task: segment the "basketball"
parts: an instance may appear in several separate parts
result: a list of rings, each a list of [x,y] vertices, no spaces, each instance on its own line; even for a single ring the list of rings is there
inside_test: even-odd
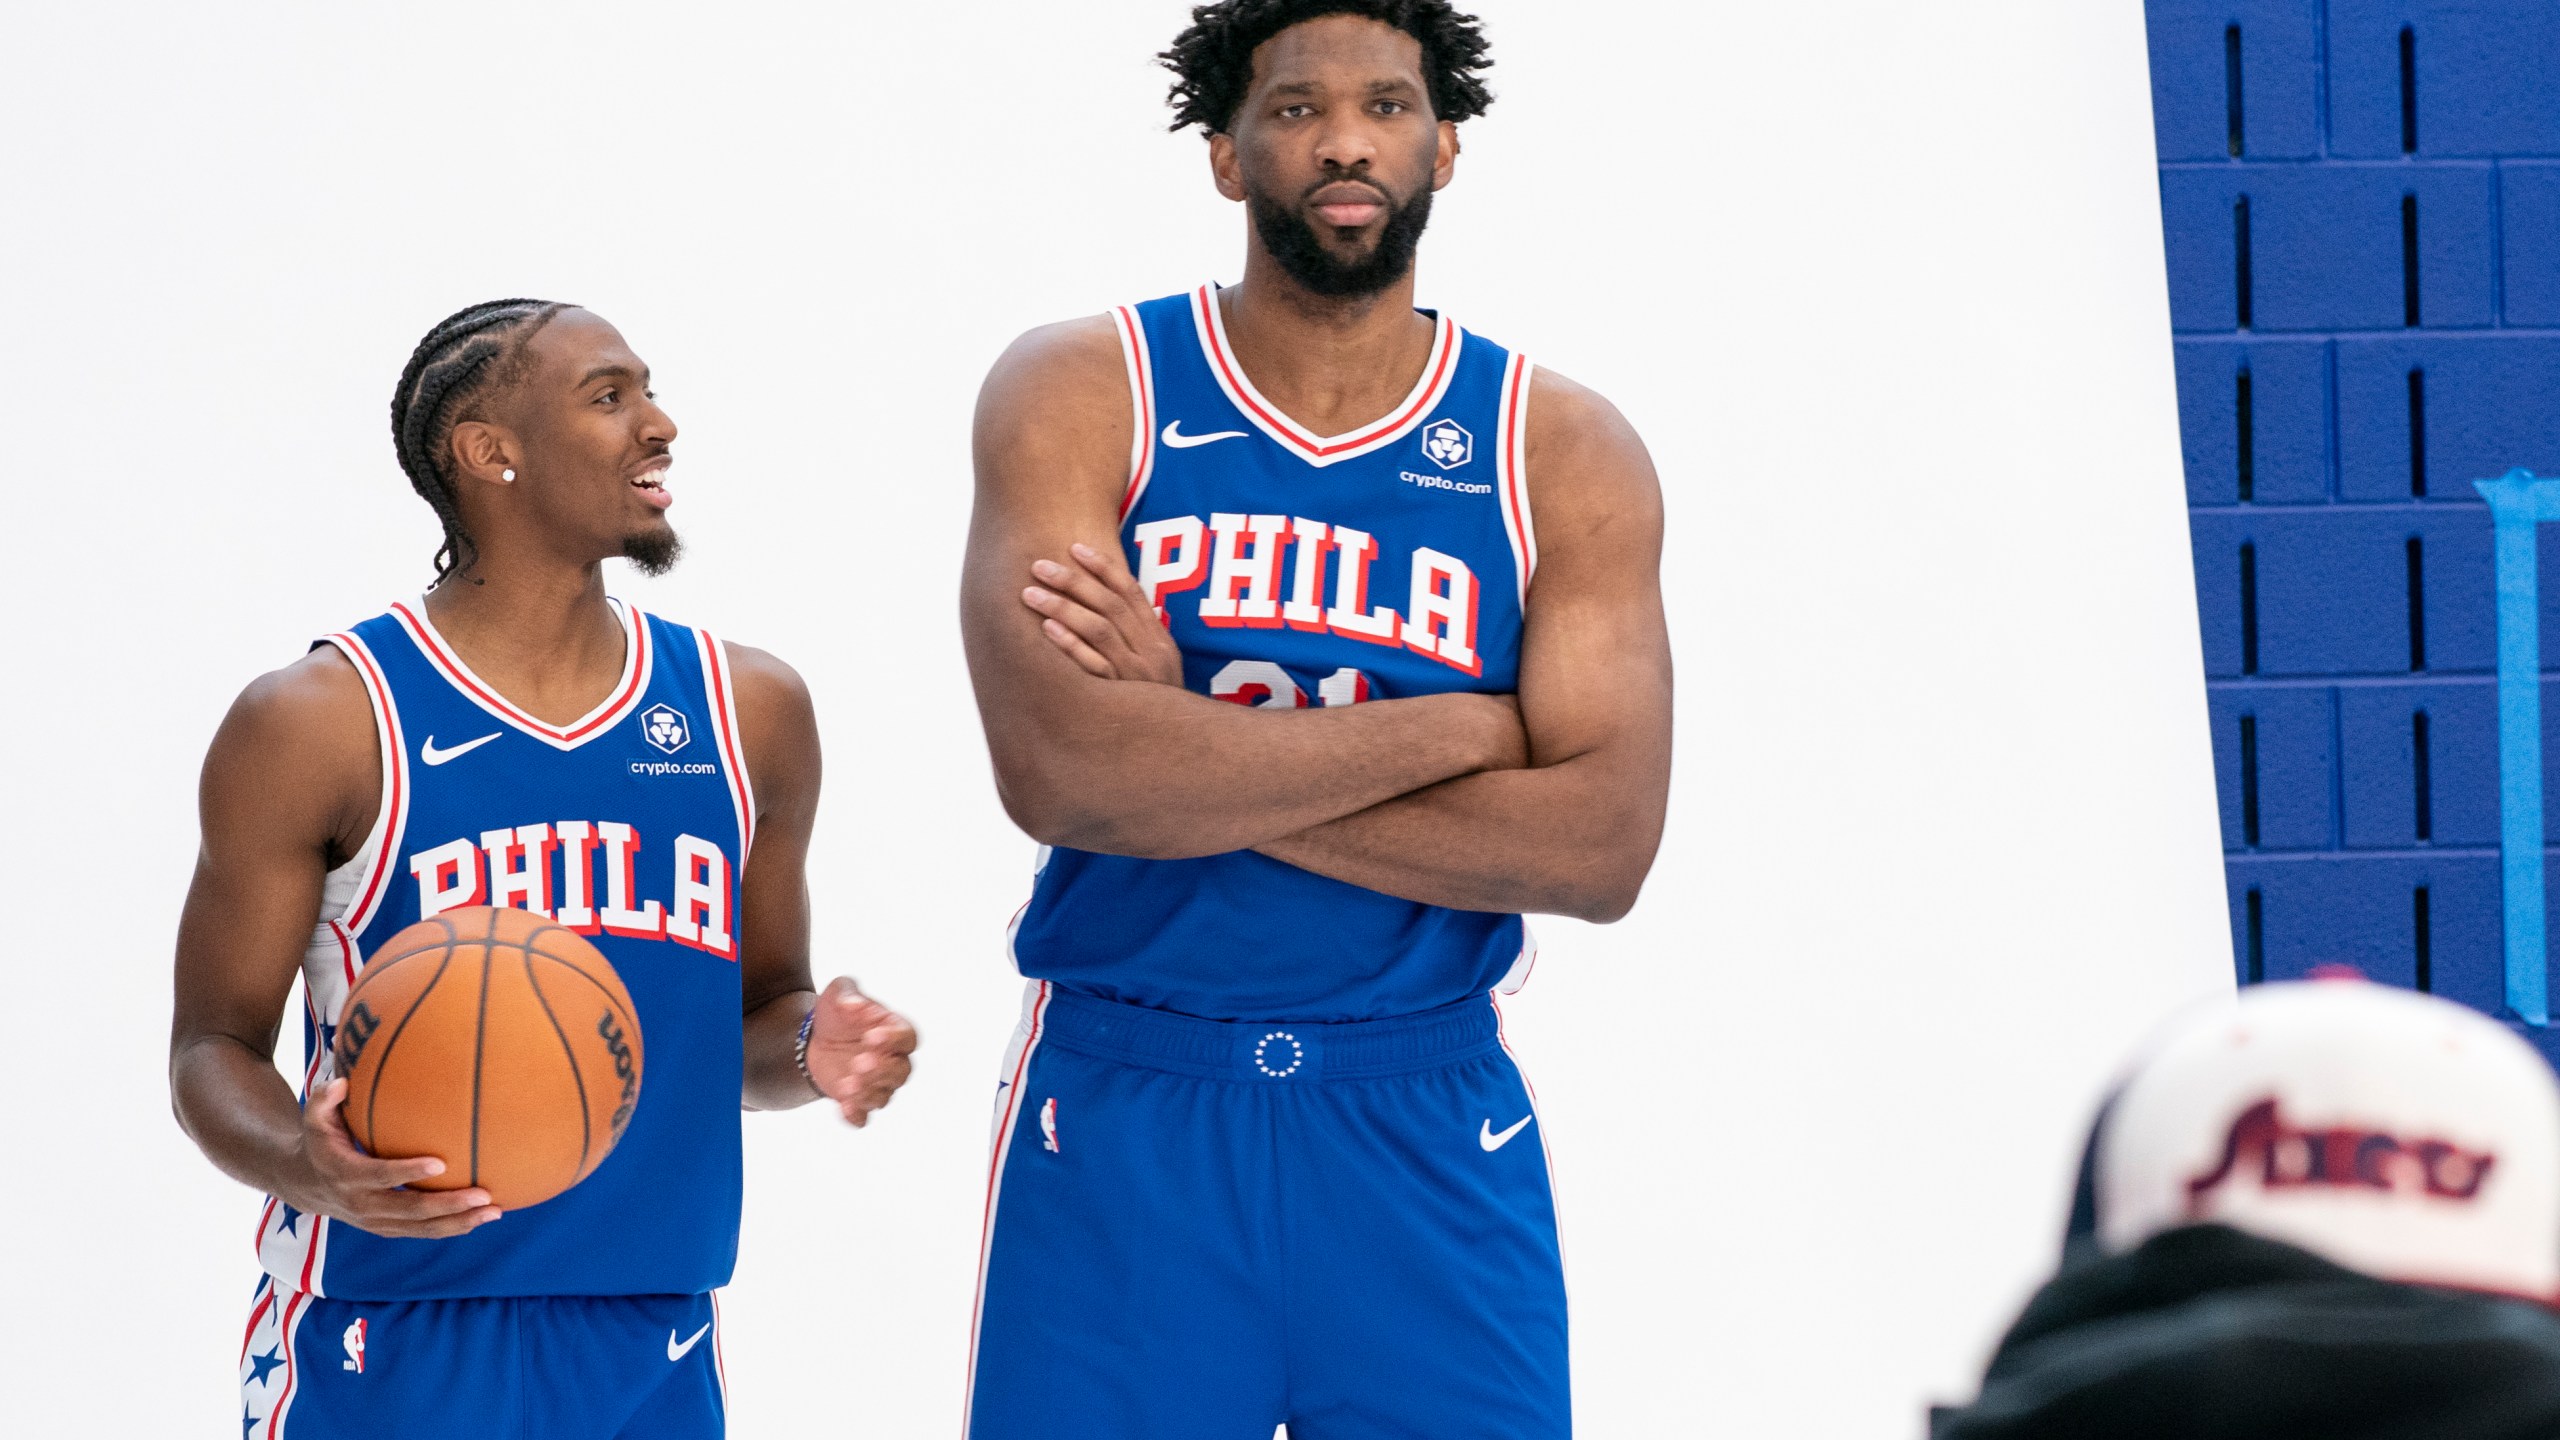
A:
[[[343,1115],[356,1143],[381,1158],[434,1156],[446,1161],[444,1174],[414,1184],[427,1189],[484,1188],[500,1209],[520,1209],[555,1197],[592,1173],[616,1144],[635,1109],[642,1073],[642,1038],[632,1000],[609,961],[581,935],[522,909],[471,906],[432,917],[396,933],[369,959],[341,1008],[334,1048],[337,1069],[348,1079]]]

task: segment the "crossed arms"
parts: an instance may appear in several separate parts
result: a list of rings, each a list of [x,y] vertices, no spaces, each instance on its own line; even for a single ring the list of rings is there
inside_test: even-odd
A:
[[[1032,331],[1005,353],[982,389],[975,425],[976,495],[961,602],[964,640],[1001,797],[1014,821],[1041,842],[1146,858],[1182,858],[1250,848],[1304,869],[1403,898],[1455,908],[1614,920],[1631,908],[1660,841],[1671,756],[1671,666],[1658,577],[1662,522],[1658,484],[1640,440],[1605,399],[1543,371],[1528,399],[1526,468],[1541,542],[1515,698],[1457,693],[1303,710],[1252,710],[1183,691],[1172,643],[1120,562],[1116,532],[1134,418],[1116,335],[1100,318]]]

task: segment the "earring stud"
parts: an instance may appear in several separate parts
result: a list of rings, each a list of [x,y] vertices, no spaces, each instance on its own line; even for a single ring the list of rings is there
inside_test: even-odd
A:
[[[502,481],[509,483],[513,483],[517,477],[514,469],[510,468],[502,469]]]

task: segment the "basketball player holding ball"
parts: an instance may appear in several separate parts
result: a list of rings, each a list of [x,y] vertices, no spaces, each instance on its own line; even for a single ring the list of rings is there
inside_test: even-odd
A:
[[[1659,842],[1670,761],[1671,672],[1658,580],[1661,500],[1643,445],[1606,400],[1412,304],[1414,245],[1458,158],[1458,123],[1485,109],[1483,35],[1443,0],[1218,0],[1168,51],[1179,123],[1205,130],[1214,185],[1248,213],[1244,278],[1029,333],[993,369],[976,417],[977,497],[962,607],[970,661],[1001,793],[1013,818],[1048,848],[1012,948],[1029,983],[1023,1024],[1001,1076],[968,1427],[975,1440],[1262,1440],[1284,1421],[1293,1440],[1557,1440],[1570,1432],[1565,1300],[1554,1206],[1530,1092],[1501,1044],[1492,993],[1517,987],[1533,955],[1521,911],[1614,920],[1632,905]],[[1587,203],[1587,184],[1567,174],[1545,182]]]
[[[202,849],[179,932],[171,1077],[178,1119],[220,1169],[267,1194],[255,1240],[263,1268],[241,1357],[243,1440],[472,1436],[487,1440],[636,1440],[724,1433],[714,1290],[730,1278],[740,1220],[740,1108],[780,1110],[825,1097],[858,1126],[906,1080],[914,1030],[844,978],[813,991],[804,861],[819,791],[820,747],[807,690],[782,662],[606,597],[601,564],[618,555],[655,574],[677,557],[667,483],[675,426],[650,392],[649,372],[611,324],[578,307],[511,299],[459,311],[420,342],[394,394],[393,423],[400,464],[445,528],[433,592],[322,641],[242,694],[213,740],[201,783]],[[646,1042],[646,1071],[617,1147],[566,1193],[505,1215],[468,1179],[464,1154],[372,1157],[352,1142],[333,1065],[334,1021],[365,960],[406,927],[439,914],[476,917],[471,937],[518,940],[526,973],[583,934],[619,976]],[[297,969],[306,982],[306,1094],[301,1103],[272,1066],[277,1025]],[[485,905],[533,912],[502,931]]]

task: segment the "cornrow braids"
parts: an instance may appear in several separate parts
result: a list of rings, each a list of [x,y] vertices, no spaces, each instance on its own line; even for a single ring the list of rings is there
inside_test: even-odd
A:
[[[1176,113],[1170,128],[1177,131],[1195,125],[1211,135],[1228,131],[1250,88],[1253,50],[1276,34],[1298,23],[1332,14],[1350,14],[1374,19],[1415,37],[1422,49],[1422,66],[1436,119],[1461,123],[1484,113],[1495,98],[1480,77],[1493,63],[1477,17],[1460,12],[1447,0],[1219,0],[1194,7],[1191,24],[1157,59],[1177,77],[1168,98]]]
[[[456,489],[446,461],[451,433],[475,400],[519,377],[528,340],[568,304],[513,297],[470,306],[442,320],[420,340],[402,372],[391,403],[391,423],[398,462],[419,495],[429,503],[443,527],[444,541],[436,557],[436,583],[469,568],[477,559],[476,546],[462,523]]]

